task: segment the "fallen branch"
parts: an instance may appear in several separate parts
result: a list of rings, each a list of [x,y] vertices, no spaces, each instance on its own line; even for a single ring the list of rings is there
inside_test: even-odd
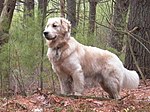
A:
[[[7,107],[9,105],[13,105],[19,108],[22,108],[24,110],[28,110],[27,106],[16,101],[10,101],[8,102],[7,102],[1,106],[3,107]]]
[[[57,96],[58,96],[71,98],[76,99],[93,99],[102,101],[113,100],[110,98],[102,97],[88,96],[81,96],[83,95],[79,96],[75,95],[71,95],[57,94],[53,94]]]
[[[127,41],[129,44],[129,48],[131,52],[131,54],[135,63],[136,66],[143,80],[145,85],[147,86],[146,80],[144,75],[139,66],[134,54],[133,49],[132,47],[129,39],[127,39]]]
[[[124,99],[130,95],[131,94],[126,94],[128,95],[124,96],[118,100],[120,101]]]
[[[27,106],[18,102],[15,102],[16,107],[21,108],[24,110],[28,110]]]

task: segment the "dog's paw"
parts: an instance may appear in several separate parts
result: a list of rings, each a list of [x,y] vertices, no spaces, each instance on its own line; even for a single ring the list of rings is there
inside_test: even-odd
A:
[[[83,95],[82,94],[77,92],[74,92],[74,95],[79,96]]]

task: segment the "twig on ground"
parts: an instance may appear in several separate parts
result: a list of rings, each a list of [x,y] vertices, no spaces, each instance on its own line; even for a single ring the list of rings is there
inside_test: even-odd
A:
[[[128,94],[119,99],[119,101],[123,100],[124,99],[130,95],[131,94]]]
[[[81,96],[83,95],[79,96],[75,95],[71,95],[57,94],[53,94],[57,96],[58,96],[71,98],[78,99],[93,99],[102,101],[113,100],[110,98],[102,97],[88,96]]]

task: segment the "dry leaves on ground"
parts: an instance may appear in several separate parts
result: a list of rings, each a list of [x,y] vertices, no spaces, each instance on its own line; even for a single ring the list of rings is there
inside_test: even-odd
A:
[[[146,80],[147,86],[141,81],[141,83],[138,89],[130,90],[123,90],[121,93],[121,97],[122,95],[123,99],[117,101],[115,100],[104,98],[104,100],[96,99],[96,97],[100,97],[101,96],[102,98],[107,95],[100,87],[85,90],[84,95],[85,96],[93,96],[91,97],[69,97],[59,96],[55,94],[50,94],[47,92],[36,93],[32,95],[27,97],[19,96],[20,95],[14,96],[10,99],[2,98],[0,101],[0,112],[82,112],[131,112],[150,112],[150,80]]]

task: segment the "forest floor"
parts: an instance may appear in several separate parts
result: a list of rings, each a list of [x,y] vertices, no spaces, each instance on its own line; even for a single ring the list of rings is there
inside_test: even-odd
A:
[[[121,95],[122,99],[118,100],[109,99],[105,96],[108,95],[100,88],[101,87],[97,88],[86,89],[83,97],[65,96],[61,96],[44,91],[38,91],[32,95],[25,97],[19,95],[15,95],[11,98],[7,99],[5,98],[1,98],[0,101],[0,112],[150,112],[150,80],[146,80],[146,85],[145,85],[142,80],[138,89],[130,90],[123,90],[121,91]]]

